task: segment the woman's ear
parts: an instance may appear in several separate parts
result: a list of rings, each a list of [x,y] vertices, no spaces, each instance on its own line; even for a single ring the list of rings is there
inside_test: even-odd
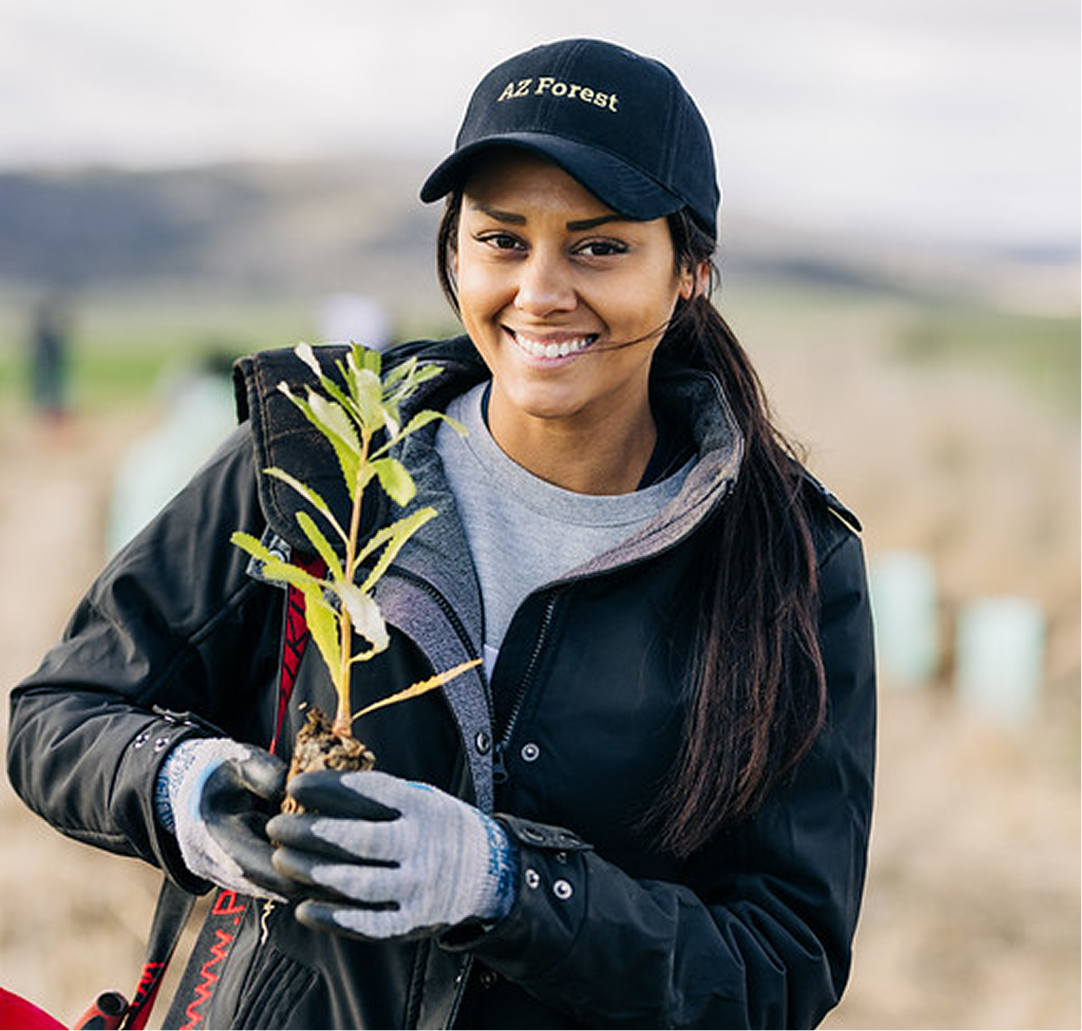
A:
[[[697,266],[686,266],[682,272],[679,291],[680,295],[686,302],[695,297],[706,293],[709,286],[709,262],[702,262]]]

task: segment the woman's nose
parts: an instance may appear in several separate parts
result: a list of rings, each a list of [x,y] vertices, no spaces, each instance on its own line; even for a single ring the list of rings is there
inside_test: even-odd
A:
[[[515,301],[516,307],[521,311],[536,316],[541,316],[557,311],[572,310],[578,302],[568,269],[558,256],[545,254],[535,251],[521,265]]]

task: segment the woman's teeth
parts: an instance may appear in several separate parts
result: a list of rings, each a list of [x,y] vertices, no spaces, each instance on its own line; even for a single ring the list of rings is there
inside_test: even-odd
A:
[[[592,335],[565,340],[558,343],[533,340],[516,332],[513,336],[517,344],[530,355],[539,358],[558,358],[582,351],[592,343],[596,336]]]

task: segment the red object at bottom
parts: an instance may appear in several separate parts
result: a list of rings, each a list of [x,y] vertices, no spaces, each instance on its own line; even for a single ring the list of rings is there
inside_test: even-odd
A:
[[[0,987],[0,1031],[31,1031],[31,1029],[63,1029],[65,1026],[43,1010],[19,996]]]

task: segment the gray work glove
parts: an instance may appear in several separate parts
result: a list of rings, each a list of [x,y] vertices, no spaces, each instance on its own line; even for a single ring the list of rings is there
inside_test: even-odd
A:
[[[377,771],[349,773],[318,771],[300,775],[290,783],[289,794],[306,809],[305,813],[275,816],[266,829],[277,847],[273,864],[282,874],[318,889],[297,908],[297,919],[307,926],[367,939],[388,939],[435,932],[471,919],[494,922],[509,912],[514,899],[516,854],[509,838],[497,822],[470,805],[431,786],[408,781]]]
[[[296,893],[297,886],[273,867],[273,849],[266,836],[266,822],[278,810],[283,797],[287,768],[282,760],[261,749],[224,738],[188,740],[176,746],[164,764],[160,775],[168,810],[161,814],[161,822],[175,834],[186,866],[194,874],[221,887],[247,895],[280,900]]]

